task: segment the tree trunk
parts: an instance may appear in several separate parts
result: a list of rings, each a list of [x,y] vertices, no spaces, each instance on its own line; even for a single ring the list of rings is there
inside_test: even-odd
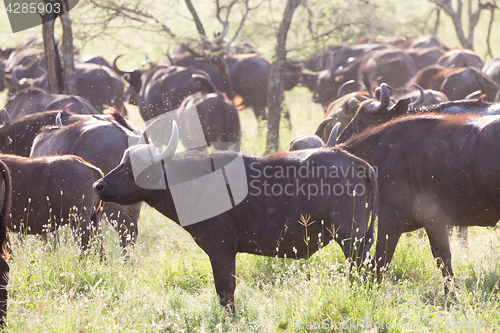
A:
[[[62,51],[63,63],[63,90],[64,94],[69,95],[76,95],[77,93],[76,86],[75,71],[73,49],[73,39],[71,21],[69,14],[69,12],[66,7],[65,1],[62,1],[63,9],[66,14],[60,15],[61,22],[63,29]]]
[[[44,45],[45,59],[47,67],[47,76],[49,88],[49,93],[55,94],[59,93],[59,87],[57,78],[56,65],[56,52],[54,37],[54,20],[50,20],[50,21],[43,23],[43,35]]]
[[[221,55],[209,60],[216,65],[219,70],[220,73],[223,86],[223,89],[227,96],[230,100],[234,100],[235,94],[233,87],[229,69],[225,60],[223,56]]]
[[[288,0],[284,13],[282,22],[280,24],[277,36],[277,43],[274,60],[272,66],[269,80],[267,100],[268,112],[268,128],[266,154],[269,153],[276,152],[279,147],[279,128],[281,113],[283,110],[283,85],[281,79],[286,59],[286,51],[285,47],[288,30],[295,10],[300,3],[300,0]]]

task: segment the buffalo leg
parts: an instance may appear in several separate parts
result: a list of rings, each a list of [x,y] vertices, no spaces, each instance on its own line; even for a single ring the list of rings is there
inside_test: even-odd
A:
[[[9,278],[9,266],[5,260],[1,255],[0,258],[0,327],[4,325],[4,321],[7,313],[7,296],[8,298],[7,290],[7,286]]]
[[[392,260],[397,244],[402,233],[401,226],[405,223],[392,223],[389,225],[384,225],[380,222],[384,220],[379,216],[379,223],[377,241],[375,258],[377,270],[377,280],[381,282],[381,274],[384,269],[386,269]]]
[[[234,314],[235,310],[234,303],[234,293],[236,285],[235,272],[235,265],[236,257],[235,253],[228,252],[224,253],[219,248],[219,252],[212,256],[210,256],[210,259],[213,271],[215,287],[221,305],[229,311]]]
[[[448,280],[454,276],[451,264],[451,252],[450,247],[447,227],[444,225],[433,225],[435,226],[426,227],[425,229],[428,235],[432,253],[436,260],[437,266],[441,269],[443,278]],[[445,286],[444,290],[446,294],[449,290],[448,286],[447,281],[445,281]]]

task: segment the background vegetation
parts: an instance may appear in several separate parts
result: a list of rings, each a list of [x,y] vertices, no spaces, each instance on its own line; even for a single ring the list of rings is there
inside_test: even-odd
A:
[[[199,249],[185,231],[146,205],[141,214],[138,244],[125,262],[119,254],[117,235],[108,224],[103,224],[107,260],[101,261],[95,253],[82,258],[68,231],[60,231],[61,242],[55,246],[32,236],[12,236],[11,280],[7,332],[255,332],[307,331],[306,322],[312,323],[311,331],[317,331],[319,322],[344,324],[340,331],[375,331],[366,326],[357,326],[358,321],[385,323],[379,331],[420,331],[434,330],[456,332],[495,331],[499,324],[500,232],[497,228],[471,228],[468,249],[452,241],[453,264],[457,278],[452,294],[444,296],[441,274],[435,265],[427,238],[423,232],[403,235],[385,280],[380,284],[372,284],[364,272],[350,276],[340,249],[336,244],[328,245],[308,260],[278,259],[239,254],[237,261],[236,317],[229,316],[219,307],[208,257]],[[433,28],[432,18],[424,24],[434,5],[427,1],[314,1],[303,2],[309,7],[299,6],[287,44],[291,57],[302,58],[322,46],[354,41],[363,36],[428,34]],[[95,32],[86,22],[100,14],[91,11],[82,2],[71,14],[75,27],[81,34],[78,43],[82,54],[101,54],[110,59],[123,52],[128,52],[121,67],[137,67],[144,58],[144,52],[150,52],[153,60],[162,59],[171,42],[160,33],[142,31],[119,22],[105,34],[89,41],[85,38]],[[239,39],[252,41],[266,58],[272,57],[276,24],[280,19],[285,1],[264,1],[250,15]],[[281,128],[281,151],[293,136],[313,131],[324,115],[321,106],[311,103],[311,93],[304,88],[296,88],[284,96],[292,117],[292,129]],[[196,31],[183,1],[152,1],[152,10],[180,35],[193,35]],[[266,134],[249,109],[239,113],[243,129],[243,152],[260,155],[264,153]],[[16,45],[33,34],[41,35],[41,27],[11,35],[5,12],[0,4],[0,46]],[[214,18],[213,1],[195,2],[209,34],[221,28]],[[460,46],[448,17],[442,15],[437,37],[451,47]],[[486,52],[484,40],[488,19],[485,14],[476,30],[475,49],[482,57]],[[493,55],[500,55],[499,21],[493,27]],[[140,129],[144,126],[136,108],[127,105],[132,120]],[[310,20],[318,36],[338,26],[328,36],[312,39],[308,30]],[[6,92],[0,94],[0,106],[5,104]],[[480,327],[488,321],[492,326]]]

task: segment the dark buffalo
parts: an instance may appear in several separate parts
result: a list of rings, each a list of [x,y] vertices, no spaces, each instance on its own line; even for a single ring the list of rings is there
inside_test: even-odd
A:
[[[108,67],[108,68],[112,68],[112,66],[106,59],[101,56],[97,55],[75,55],[74,60],[76,61],[74,62],[86,63],[95,64]]]
[[[447,115],[425,114],[402,117],[365,131],[338,146],[378,167],[378,181],[380,198],[378,214],[378,237],[376,250],[377,274],[391,262],[398,241],[402,233],[424,228],[429,238],[433,256],[437,259],[438,266],[446,278],[453,276],[448,236],[447,225],[470,226],[495,226],[500,218],[500,198],[498,192],[500,177],[496,156],[500,156],[498,137],[500,133],[500,116]]]
[[[76,155],[99,168],[105,173],[109,172],[119,164],[124,152],[132,142],[136,143],[139,138],[139,133],[129,125],[116,110],[105,118],[101,116],[97,119],[93,118],[80,120],[63,127],[53,126],[42,131],[34,140],[30,156],[35,157],[55,155]],[[120,243],[123,249],[130,244],[135,244],[138,233],[137,223],[139,216],[141,203],[123,207],[110,203],[105,203],[103,211],[117,230],[120,236]]]
[[[447,51],[450,49],[442,43],[434,36],[419,36],[421,37],[416,37],[409,40],[410,42],[405,45],[401,45],[401,47],[416,48],[426,48],[439,47],[444,50]]]
[[[204,170],[203,165],[215,165],[218,170],[225,165],[224,170],[234,177],[236,172],[235,163],[246,170],[245,180],[250,186],[248,193],[241,187],[232,187],[231,193],[235,201],[227,211],[198,223],[185,225],[184,229],[191,234],[194,240],[208,255],[213,269],[215,287],[221,303],[234,311],[235,269],[235,259],[238,252],[277,257],[304,258],[318,250],[321,243],[335,239],[341,246],[346,258],[352,258],[358,263],[362,262],[370,246],[373,226],[369,219],[375,220],[377,201],[376,178],[373,169],[363,161],[339,149],[312,149],[276,154],[265,157],[254,157],[232,153],[217,153],[204,158],[199,156],[171,159],[177,147],[178,135],[177,128],[174,122],[170,143],[162,153],[147,145],[136,145],[126,150],[121,164],[94,185],[95,190],[103,200],[126,204],[144,201],[180,225],[183,216],[174,207],[173,190],[170,186],[171,178],[165,183],[166,189],[146,189],[137,185],[132,169],[131,158],[140,169],[136,169],[138,182],[152,176],[155,181],[164,179],[163,162],[169,175],[177,174],[193,179],[184,170]],[[313,165],[345,170],[363,170],[358,178],[349,176],[341,179],[314,177],[307,178],[295,175],[277,176],[275,172],[283,168],[289,169],[307,168]],[[307,187],[320,184],[338,185],[347,181],[364,186],[364,193],[352,192],[352,188],[341,195],[333,196],[324,192],[311,198],[303,193],[291,193],[290,187],[300,183]],[[270,186],[287,188],[286,192],[269,195],[261,187],[264,181]],[[337,233],[334,238],[325,231],[325,226]],[[304,242],[306,229],[312,240]],[[321,232],[321,239],[312,241]],[[354,197],[348,193],[356,194],[354,206]],[[229,184],[235,184],[232,177]]]
[[[344,142],[353,136],[362,132],[370,127],[374,127],[387,122],[395,118],[406,115],[409,113],[415,114],[422,113],[434,113],[456,115],[466,114],[495,115],[500,115],[500,105],[488,103],[481,100],[467,100],[444,102],[438,104],[423,106],[418,106],[409,98],[400,99],[397,103],[389,107],[390,102],[389,93],[386,85],[382,84],[381,102],[373,101],[364,102],[357,111],[355,115],[338,138],[338,142]],[[424,99],[423,95],[418,99]],[[424,93],[423,88],[420,93]]]
[[[127,93],[131,104],[138,105],[142,118],[146,121],[150,120],[166,112],[175,110],[180,106],[185,97],[197,92],[212,93],[217,91],[210,78],[206,72],[192,68],[181,67],[168,64],[157,64],[149,69],[138,69],[125,72],[118,69],[116,65],[117,57],[114,62],[113,69],[121,73],[130,85]]]
[[[433,105],[449,101],[449,100],[444,93],[431,89],[424,89],[418,86],[418,90],[414,90],[406,93],[399,96],[398,99],[403,99],[410,98],[412,105],[416,107]]]
[[[417,73],[409,82],[417,84],[426,89],[431,89],[441,91],[447,96],[449,100],[457,100],[462,99],[474,92],[481,90],[485,96],[485,100],[492,102],[495,101],[499,92],[499,86],[489,77],[476,68],[472,67],[448,68],[436,65],[426,67]]]
[[[225,57],[230,74],[234,93],[242,98],[241,106],[252,107],[257,118],[266,119],[267,94],[267,90],[271,68],[271,64],[266,60],[260,57],[253,55]],[[196,59],[192,54],[184,54],[174,58],[176,66],[192,67],[204,71],[209,74],[211,80],[218,90],[227,92],[224,88],[219,69],[214,64],[201,60]]]
[[[326,69],[318,76],[318,82],[313,97],[313,102],[320,103],[325,107],[338,97],[337,92],[341,85],[350,80],[354,80],[356,83],[350,86],[351,91],[357,91],[362,87],[357,81],[360,76],[364,76],[366,81],[369,83],[379,80],[386,82],[395,88],[406,84],[409,79],[415,74],[415,66],[412,59],[402,50],[398,48],[389,48],[381,50],[377,50],[361,55],[344,67],[340,67],[334,71]]]
[[[425,48],[427,47],[419,48],[414,48],[406,49],[407,54],[412,58],[415,64],[415,70],[418,71],[428,66],[435,64],[438,60],[445,52],[442,48],[435,46],[436,47]]]
[[[327,146],[332,142],[325,142],[323,139],[324,136],[325,138],[326,126],[331,124],[335,121],[331,118],[326,118],[319,124],[314,135],[309,135],[305,134],[296,137],[291,140],[288,151],[300,150],[305,149],[321,148]],[[340,122],[337,122],[328,132],[331,139],[336,138],[340,126]]]
[[[437,60],[436,64],[445,67],[449,68],[464,67],[473,67],[481,70],[483,66],[483,62],[479,56],[473,51],[466,49],[454,49],[449,51],[444,54]]]
[[[6,164],[10,171],[12,182],[12,197],[11,218],[9,229],[13,232],[20,232],[26,234],[34,234],[45,235],[56,230],[60,226],[69,224],[81,234],[81,241],[82,251],[87,249],[90,238],[96,230],[100,214],[100,200],[92,190],[92,183],[103,175],[99,169],[76,156],[63,156],[32,158],[28,158],[11,155],[1,155],[1,160]]]
[[[241,138],[241,130],[238,111],[232,101],[229,100],[224,93],[218,92],[208,94],[198,93],[187,96],[177,111],[178,115],[177,119],[182,119],[187,109],[195,107],[204,133],[206,142],[211,146],[217,149],[227,150],[228,144],[239,150]],[[194,124],[190,124],[190,119],[186,119],[184,123],[187,133],[186,138],[195,137],[199,134],[195,131],[199,128]]]
[[[0,326],[3,326],[7,311],[7,301],[8,297],[7,290],[7,286],[9,279],[9,266],[6,260],[10,258],[5,248],[5,245],[7,240],[8,226],[10,218],[10,213],[12,197],[11,177],[8,168],[4,162],[0,161],[0,171],[1,175],[0,186],[0,202],[1,206],[0,215]]]
[[[85,98],[100,112],[109,107],[114,107],[119,110],[122,114],[126,114],[123,104],[123,96],[125,86],[120,76],[109,67],[91,63],[81,63],[79,64],[75,64],[75,73],[77,94]]]
[[[0,152],[6,154],[12,154],[20,156],[29,157],[34,139],[41,132],[44,127],[56,125],[56,119],[58,115],[64,125],[68,125],[78,121],[85,120],[106,119],[109,121],[114,121],[114,115],[107,114],[108,110],[104,110],[106,114],[100,115],[82,115],[73,113],[67,110],[72,108],[72,104],[61,110],[53,110],[40,112],[23,117],[15,121],[11,122],[7,112],[3,113],[6,115],[3,125],[0,126]],[[124,127],[132,127],[128,123]]]
[[[369,80],[369,82],[374,82],[377,80],[384,82],[395,88],[403,86],[415,75],[416,71],[415,63],[405,50],[396,48],[389,48],[384,50],[372,51],[364,61],[359,70],[359,74],[364,74]]]
[[[65,107],[67,111],[80,114],[100,114],[85,98],[79,96],[75,96],[54,94],[50,94],[38,88],[28,88],[21,91],[9,100],[5,107],[9,113],[11,120],[15,121],[27,115],[49,110],[61,110]]]
[[[354,116],[359,107],[363,102],[372,98],[368,92],[357,91],[359,92],[353,92],[343,96],[339,93],[339,98],[331,103],[328,107],[325,114],[325,118],[331,118],[335,121],[327,123],[324,130],[320,136],[325,142],[329,135],[329,134],[335,123],[340,122],[340,127],[339,129],[340,133],[344,129]]]
[[[495,57],[486,63],[483,68],[482,71],[487,75],[500,86],[500,57]],[[496,101],[500,101],[500,98],[499,100]]]
[[[82,97],[89,101],[97,110],[101,112],[105,109],[111,106],[116,108],[125,114],[123,103],[123,96],[125,86],[120,76],[109,67],[91,63],[75,63],[75,74],[77,95]],[[20,66],[15,68],[12,73],[12,85],[19,91],[28,87],[35,87],[48,91],[48,81],[45,69],[39,65],[40,61],[36,60],[26,66]]]

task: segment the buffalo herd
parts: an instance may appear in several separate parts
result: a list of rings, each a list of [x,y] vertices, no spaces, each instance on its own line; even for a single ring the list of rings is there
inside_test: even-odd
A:
[[[485,62],[471,50],[449,49],[433,36],[401,38],[366,38],[353,44],[326,47],[304,59],[287,60],[282,78],[284,91],[301,85],[310,89],[312,101],[322,105],[326,115],[314,134],[305,133],[293,139],[288,150],[261,157],[240,153],[241,131],[238,110],[250,106],[257,118],[266,119],[267,90],[272,65],[250,45],[224,57],[229,77],[212,61],[198,58],[180,46],[164,60],[137,68],[119,69],[120,54],[111,63],[99,56],[75,56],[76,96],[48,94],[47,68],[39,39],[31,39],[14,48],[0,48],[0,90],[9,89],[8,101],[0,111],[0,318],[7,314],[8,252],[4,249],[10,231],[47,236],[66,224],[74,230],[83,253],[89,250],[91,240],[99,233],[101,220],[108,220],[117,231],[124,255],[137,242],[140,211],[143,201],[184,228],[210,258],[216,291],[222,306],[233,312],[237,252],[284,258],[307,258],[334,239],[354,266],[371,265],[378,282],[390,263],[401,235],[424,227],[447,290],[453,274],[449,238],[450,227],[458,226],[466,247],[467,226],[495,226],[500,219],[500,172],[496,163],[500,126],[500,57]],[[142,133],[128,119],[124,102],[136,105],[147,127]],[[179,154],[179,141],[188,150]],[[368,253],[375,242],[375,256]]]

